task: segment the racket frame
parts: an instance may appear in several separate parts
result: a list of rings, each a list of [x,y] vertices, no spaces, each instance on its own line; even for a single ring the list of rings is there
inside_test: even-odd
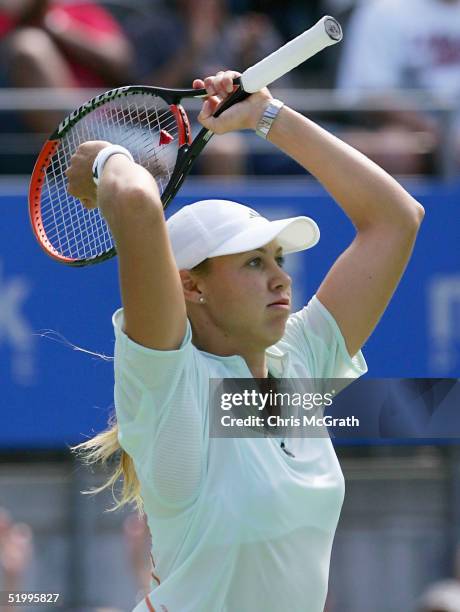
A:
[[[64,256],[54,247],[48,238],[41,217],[41,194],[45,181],[47,170],[52,161],[53,156],[58,149],[61,139],[82,119],[92,111],[117,98],[140,94],[161,97],[169,106],[170,111],[174,115],[178,129],[178,152],[176,162],[162,197],[163,206],[166,208],[182,184],[191,167],[194,160],[211,136],[212,132],[202,129],[192,144],[192,133],[190,123],[184,108],[180,103],[183,98],[204,97],[208,94],[205,89],[182,89],[174,90],[163,88],[135,85],[115,88],[93,98],[66,116],[41,149],[33,170],[29,187],[29,216],[33,231],[40,245],[48,255],[58,262],[77,267],[94,264],[116,256],[116,248],[112,247],[104,253],[94,257],[80,260]]]
[[[103,93],[87,102],[74,111],[63,120],[42,149],[33,170],[29,192],[29,213],[34,233],[45,252],[56,260],[69,265],[80,266],[96,263],[112,257],[116,254],[114,245],[104,253],[82,260],[73,260],[60,254],[53,246],[47,236],[41,218],[40,194],[45,182],[46,171],[54,154],[58,148],[60,139],[81,119],[100,106],[118,97],[141,93],[159,96],[168,104],[178,126],[178,152],[175,164],[170,177],[161,197],[164,209],[169,204],[190,171],[193,162],[213,135],[210,130],[203,128],[192,142],[190,126],[186,113],[180,103],[183,98],[204,97],[208,94],[205,89],[182,89],[174,90],[163,88],[131,85],[116,88]],[[229,107],[269,84],[324,48],[340,41],[342,37],[342,31],[339,23],[332,17],[326,15],[313,26],[268,56],[249,68],[234,82],[236,86],[235,90],[216,110],[214,117],[218,116]]]

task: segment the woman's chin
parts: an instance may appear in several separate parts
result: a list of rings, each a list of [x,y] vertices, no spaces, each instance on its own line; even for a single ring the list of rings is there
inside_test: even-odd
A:
[[[286,325],[288,316],[284,317],[281,317],[277,320],[271,322],[270,326],[269,331],[267,329],[267,335],[270,339],[270,345],[275,344],[282,339],[285,333]]]

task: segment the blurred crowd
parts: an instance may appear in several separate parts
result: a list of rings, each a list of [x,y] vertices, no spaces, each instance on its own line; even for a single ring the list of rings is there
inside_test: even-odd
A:
[[[32,538],[32,530],[28,524],[13,521],[8,511],[4,508],[0,507],[0,591],[7,592],[16,592],[22,589],[24,585],[23,580],[31,560],[33,547]],[[14,610],[14,606],[4,606],[5,612],[10,612]]]
[[[33,530],[29,525],[15,521],[7,509],[0,507],[0,592],[7,593],[26,591],[27,576],[34,552]],[[124,519],[123,528],[124,549],[133,574],[134,582],[139,591],[133,596],[137,602],[150,592],[155,577],[153,560],[150,553],[151,543],[151,536],[145,520],[136,514],[130,514]],[[460,554],[457,552],[457,560],[451,576],[428,585],[413,604],[412,612],[460,612]],[[70,612],[123,612],[118,608],[101,606],[95,607],[72,608],[69,601],[65,607]],[[339,612],[341,608],[339,594],[327,599],[325,612]],[[18,606],[0,605],[3,612],[14,612]]]
[[[0,591],[2,598],[0,605],[1,612],[14,612],[19,609],[18,604],[6,605],[6,594],[13,593],[29,592],[30,582],[29,577],[30,569],[34,555],[34,542],[33,531],[30,525],[15,520],[6,508],[0,506]],[[134,595],[135,601],[140,601],[151,590],[152,572],[152,563],[150,554],[151,540],[149,530],[144,519],[135,514],[130,514],[123,521],[123,545],[129,565],[131,569],[135,585],[138,590]],[[118,608],[99,606],[95,607],[73,608],[68,601],[65,607],[68,612],[123,612]],[[39,585],[36,591],[40,591]]]
[[[130,83],[190,88],[192,80],[228,68],[242,70],[312,25],[324,14],[331,14],[341,22],[345,31],[344,42],[320,54],[276,83],[273,87],[329,89],[348,102],[345,108],[312,112],[314,120],[327,123],[339,135],[395,174],[437,174],[445,160],[448,146],[453,168],[460,166],[460,0],[321,0],[276,2],[265,0],[0,0],[0,42],[1,48],[0,87],[92,87],[104,89]],[[212,141],[213,149],[201,171],[208,174],[274,173],[271,163],[254,163],[249,153],[251,142],[244,136],[232,134]],[[22,129],[49,134],[63,115],[56,111],[22,113],[17,119]],[[411,102],[397,94],[407,89],[418,94]],[[299,169],[285,162],[280,173],[297,173]]]

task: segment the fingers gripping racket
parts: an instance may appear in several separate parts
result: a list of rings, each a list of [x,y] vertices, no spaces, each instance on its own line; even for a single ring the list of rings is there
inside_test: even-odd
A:
[[[214,133],[204,127],[192,141],[190,125],[181,101],[187,98],[206,97],[206,89],[171,90],[163,88],[136,86],[125,86],[108,91],[88,101],[65,118],[42,148],[32,174],[29,191],[29,209],[32,226],[36,237],[46,253],[59,262],[79,266],[97,263],[114,256],[116,252],[110,231],[98,209],[87,210],[79,200],[68,194],[65,172],[79,145],[89,140],[104,140],[127,147],[135,161],[145,167],[157,180],[164,208],[172,200],[189,172],[193,162]],[[217,109],[214,116],[276,80],[326,47],[340,41],[342,37],[341,27],[333,17],[325,16],[314,26],[276,51],[248,69],[235,81],[236,89]]]

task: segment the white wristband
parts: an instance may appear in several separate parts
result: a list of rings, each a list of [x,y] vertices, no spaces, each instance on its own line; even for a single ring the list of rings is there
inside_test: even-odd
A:
[[[284,106],[284,103],[277,99],[271,99],[268,104],[256,127],[256,134],[264,139],[266,139],[273,123],[282,107]]]
[[[122,146],[113,144],[101,149],[97,155],[94,161],[92,168],[92,173],[93,179],[96,185],[98,185],[105,165],[110,156],[117,154],[122,154],[129,158],[134,163],[134,159],[129,150]]]

